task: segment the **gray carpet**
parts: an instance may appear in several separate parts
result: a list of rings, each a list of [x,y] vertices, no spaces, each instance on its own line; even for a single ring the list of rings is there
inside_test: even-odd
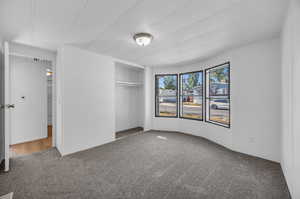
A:
[[[153,131],[126,137],[115,142],[98,147],[61,158],[55,149],[13,159],[10,173],[0,173],[0,196],[14,191],[14,198],[41,199],[59,198],[82,199],[86,198],[91,199],[169,199],[289,199],[289,193],[279,164],[261,159],[230,151],[220,146],[201,138],[178,133],[158,132]]]

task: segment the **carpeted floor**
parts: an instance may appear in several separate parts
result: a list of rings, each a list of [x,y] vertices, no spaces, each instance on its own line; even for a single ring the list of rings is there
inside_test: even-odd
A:
[[[158,132],[153,131],[125,137],[109,144],[98,147],[61,158],[55,149],[50,150],[23,157],[12,159],[10,173],[0,173],[0,196],[14,191],[14,199],[24,198],[29,199],[47,199],[51,198],[90,199],[179,199],[290,199],[285,181],[279,164],[253,157],[233,152],[213,143],[201,138],[178,133]]]

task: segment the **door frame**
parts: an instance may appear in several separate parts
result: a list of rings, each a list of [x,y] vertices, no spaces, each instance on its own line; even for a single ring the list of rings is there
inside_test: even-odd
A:
[[[31,58],[37,58],[42,60],[46,60],[51,62],[52,72],[52,124],[52,147],[56,147],[56,136],[57,126],[56,121],[57,123],[56,98],[57,92],[56,85],[57,78],[56,75],[56,56],[53,58],[46,55],[44,56],[34,56],[23,54],[15,53],[10,51],[10,45],[8,41],[4,41],[4,81],[5,85],[4,87],[5,97],[4,101],[5,109],[5,117],[4,115],[5,120],[4,124],[5,128],[4,127],[5,145],[5,167],[4,171],[6,172],[10,170],[9,169],[10,163],[9,165],[10,157],[10,147],[11,125],[11,108],[8,108],[8,105],[11,104],[11,78],[10,55],[12,55]]]

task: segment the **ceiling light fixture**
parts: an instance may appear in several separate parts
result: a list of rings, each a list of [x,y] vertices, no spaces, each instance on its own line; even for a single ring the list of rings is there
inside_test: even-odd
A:
[[[46,76],[51,76],[53,74],[51,70],[50,69],[46,69]]]
[[[138,45],[142,46],[146,46],[150,44],[153,39],[153,36],[151,34],[147,33],[138,33],[134,35],[133,38]]]

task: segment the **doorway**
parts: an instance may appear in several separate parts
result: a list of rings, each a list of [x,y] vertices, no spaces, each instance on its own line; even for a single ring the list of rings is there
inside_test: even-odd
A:
[[[46,150],[52,147],[52,65],[51,61],[43,60],[36,58],[13,54],[10,54],[9,59],[10,59],[11,95],[11,101],[14,107],[11,111],[11,122],[10,145],[10,157],[21,156],[41,151]]]

